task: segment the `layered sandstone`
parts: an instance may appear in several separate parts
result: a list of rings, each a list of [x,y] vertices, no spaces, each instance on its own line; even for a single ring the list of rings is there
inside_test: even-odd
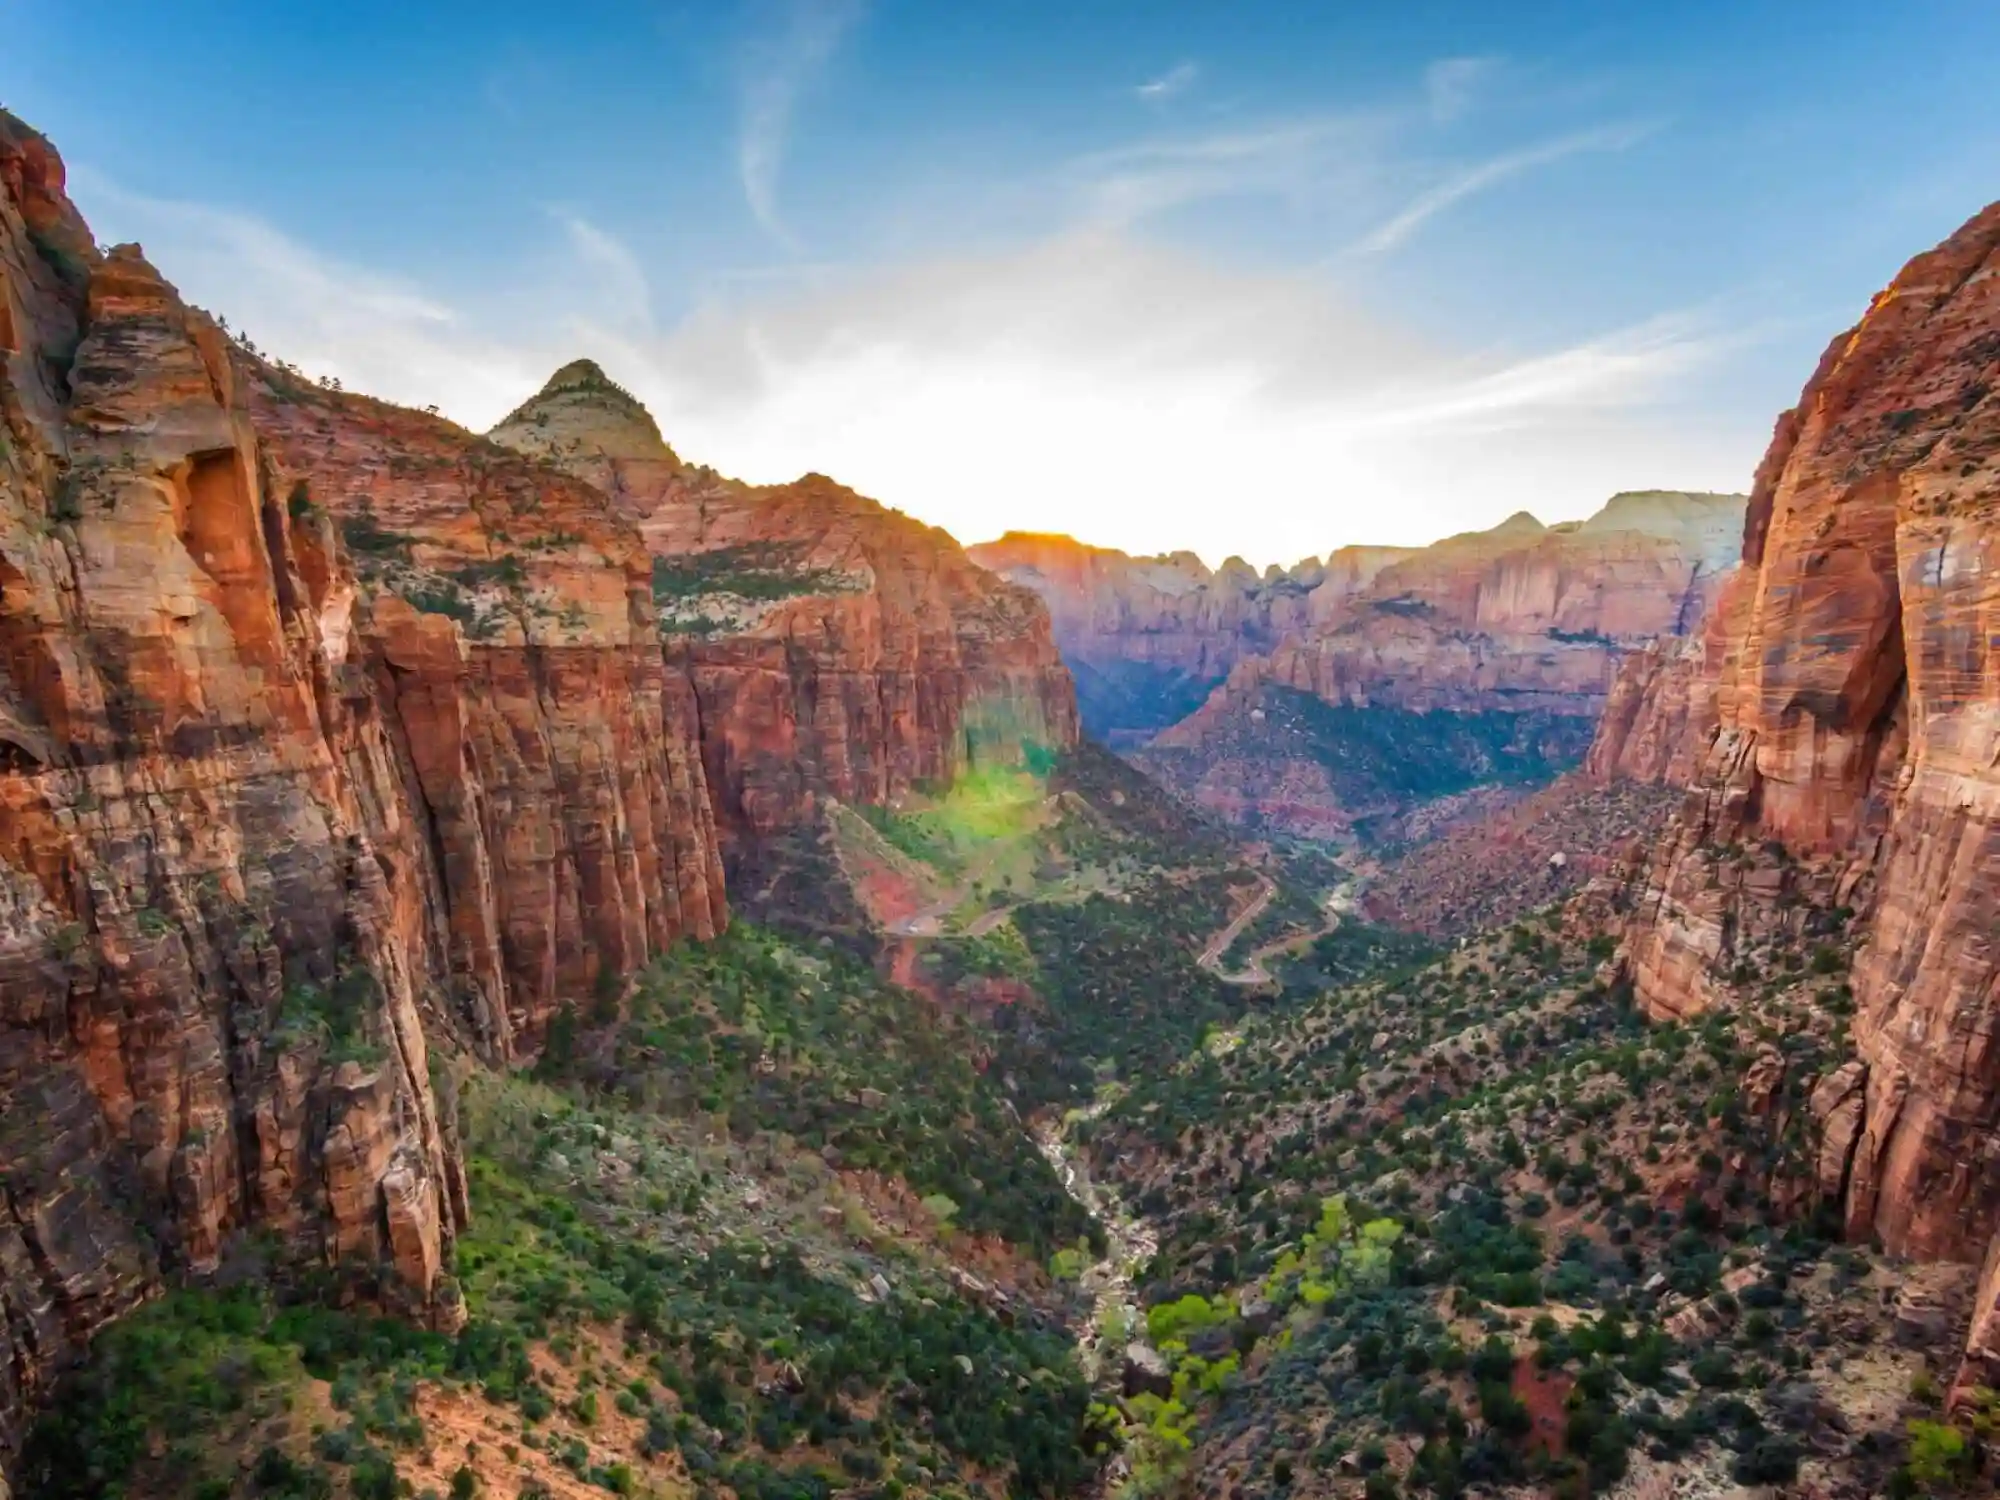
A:
[[[720,871],[685,678],[665,668],[644,543],[601,493],[437,420],[320,389],[256,359],[180,298],[133,246],[102,254],[64,194],[61,162],[41,137],[0,113],[0,1189],[0,1457],[15,1445],[25,1407],[99,1328],[182,1272],[213,1269],[240,1230],[272,1235],[288,1259],[338,1266],[364,1293],[443,1322],[457,1306],[444,1271],[466,1201],[451,1125],[431,1091],[438,1047],[509,1061],[530,1049],[548,1016],[680,933],[711,933],[724,919]]]
[[[1288,634],[1310,630],[1410,548],[1345,547],[1324,561],[1310,557],[1289,569],[1269,568],[1261,575],[1237,557],[1212,570],[1189,552],[1143,558],[1087,545],[1062,535],[1010,532],[998,540],[966,549],[973,561],[1038,594],[1050,611],[1055,640],[1076,678],[1085,726],[1114,746],[1140,743],[1190,711],[1238,662],[1274,649]]]
[[[1039,594],[1049,609],[1055,638],[1067,657],[1097,665],[1115,661],[1144,662],[1202,676],[1220,676],[1246,656],[1270,649],[1287,633],[1310,625],[1316,593],[1358,588],[1372,560],[1378,570],[1404,549],[1349,549],[1331,590],[1327,565],[1310,558],[1286,571],[1273,567],[1261,575],[1237,557],[1213,571],[1191,552],[1143,558],[1080,543],[1064,535],[1010,532],[996,541],[967,548],[971,560]]]
[[[408,942],[408,887],[377,846],[382,806],[400,795],[400,759],[389,728],[347,689],[339,605],[284,511],[220,331],[186,306],[131,246],[102,256],[64,196],[60,162],[41,138],[0,114],[0,727],[0,1391],[0,1452],[14,1444],[25,1403],[97,1328],[158,1289],[163,1268],[214,1266],[230,1234],[256,1224],[310,1258],[394,1267],[400,1299],[429,1305],[463,1199],[431,1093],[418,958]]]
[[[1459,535],[1371,570],[1361,584],[1334,597],[1322,582],[1313,621],[1266,652],[1239,660],[1200,708],[1137,751],[1148,768],[1215,810],[1241,817],[1233,802],[1246,800],[1257,818],[1308,836],[1397,815],[1431,789],[1440,794],[1574,765],[1615,688],[1626,655],[1685,635],[1703,618],[1739,544],[1743,496],[1637,491],[1615,497],[1588,521],[1547,527],[1523,512],[1489,531]],[[1369,758],[1365,714],[1433,716],[1434,721],[1399,729],[1414,756],[1427,746],[1442,758],[1407,778],[1346,774]],[[1285,693],[1316,700],[1352,720],[1345,731],[1328,718],[1315,749],[1277,731],[1287,719]],[[1635,722],[1640,692],[1627,687],[1636,734],[1661,733]],[[1252,790],[1261,785],[1284,788],[1283,806]],[[1300,800],[1299,788],[1317,782],[1322,794]]]
[[[1743,511],[1742,496],[1642,492],[1615,497],[1589,520],[1547,528],[1523,512],[1489,531],[1456,535],[1381,569],[1366,587],[1320,617],[1311,632],[1286,641],[1251,667],[1258,679],[1293,686],[1330,702],[1383,703],[1421,710],[1539,708],[1593,718],[1603,706],[1623,652],[1692,629],[1732,560]]]
[[[1769,845],[1861,916],[1854,973],[1856,1063],[1824,1083],[1813,1104],[1825,1133],[1823,1187],[1842,1203],[1850,1233],[1875,1233],[1897,1253],[1988,1261],[1973,1344],[1989,1382],[2000,1367],[2000,1253],[1986,1250],[2000,1223],[2000,1052],[1995,1046],[2000,957],[1991,941],[2000,902],[2000,784],[1993,748],[2000,721],[2000,660],[1992,646],[2000,599],[2000,277],[2000,204],[1906,267],[1854,328],[1834,339],[1795,410],[1782,417],[1750,502],[1741,578],[1722,605],[1704,668],[1715,710],[1690,716],[1700,767],[1676,832],[1650,866],[1628,950],[1639,997],[1657,1014],[1686,1014],[1729,993],[1729,970],[1797,877],[1782,871],[1758,882],[1756,864],[1730,851]]]
[[[692,684],[710,792],[731,850],[747,859],[770,839],[815,826],[823,800],[891,804],[921,784],[946,781],[969,765],[1073,745],[1078,732],[1074,690],[1051,636],[1047,612],[1034,595],[974,565],[951,537],[815,474],[778,486],[748,486],[679,462],[641,406],[587,361],[560,370],[541,393],[496,428],[492,437],[592,480],[610,494],[653,554],[653,586],[669,660]]]
[[[391,725],[409,776],[392,845],[425,901],[426,967],[447,979],[455,1009],[486,1056],[501,1060],[534,1048],[551,1014],[684,934],[706,938],[725,925],[722,869],[685,678],[665,665],[651,598],[651,559],[637,532],[596,489],[424,414],[320,388],[238,352],[248,407],[295,526],[340,538],[353,575],[330,585],[372,700]]]

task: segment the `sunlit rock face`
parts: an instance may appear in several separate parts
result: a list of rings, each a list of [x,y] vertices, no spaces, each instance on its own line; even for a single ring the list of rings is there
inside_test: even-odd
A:
[[[1665,760],[1699,767],[1674,836],[1652,861],[1628,947],[1640,999],[1660,1015],[1694,1012],[1724,993],[1738,934],[1755,928],[1774,892],[1724,879],[1726,847],[1770,840],[1828,872],[1832,888],[1861,911],[1854,975],[1856,1064],[1814,1099],[1826,1137],[1823,1188],[1841,1202],[1851,1234],[1877,1233],[1894,1252],[1986,1261],[1970,1369],[1989,1381],[2000,1372],[2000,1270],[1988,1245],[2000,1223],[1999,955],[1992,940],[2000,907],[2000,775],[1993,750],[2000,730],[2000,670],[1993,647],[2000,589],[2000,204],[1906,267],[1855,327],[1834,339],[1794,410],[1781,417],[1752,494],[1741,573],[1718,608],[1687,717],[1689,742]],[[1670,706],[1635,711],[1663,724],[1680,711]]]
[[[294,524],[222,331],[186,306],[134,246],[102,254],[64,194],[62,164],[39,135],[0,113],[0,817],[0,1392],[0,1453],[17,1442],[23,1407],[99,1327],[157,1290],[163,1270],[214,1267],[230,1234],[257,1225],[305,1257],[360,1264],[392,1303],[428,1309],[464,1197],[437,1117],[427,1068],[425,931],[415,865],[399,862],[407,764],[352,655],[353,586],[325,529]]]
[[[752,863],[760,844],[814,825],[823,798],[882,805],[983,761],[1010,761],[1075,744],[1078,729],[1074,689],[1050,634],[1048,614],[1035,596],[974,565],[951,537],[815,474],[781,486],[746,486],[677,460],[642,407],[585,361],[568,367],[492,433],[495,441],[539,455],[603,488],[651,550],[654,599],[671,668],[689,685],[710,790],[731,858]]]
[[[134,246],[102,253],[64,194],[62,164],[42,137],[0,113],[0,1147],[0,1452],[16,1445],[25,1408],[97,1330],[181,1272],[214,1269],[241,1230],[261,1231],[292,1259],[340,1267],[361,1295],[448,1326],[458,1306],[442,1276],[466,1207],[462,1169],[433,1092],[431,1058],[441,1048],[504,1064],[532,1054],[551,1014],[679,936],[713,934],[725,920],[721,868],[685,675],[667,668],[653,609],[652,560],[636,528],[598,491],[435,418],[319,388],[256,357],[182,300]]]
[[[1134,559],[1056,538],[1014,535],[973,551],[1049,601],[1058,641],[1077,673],[1087,721],[1184,794],[1235,821],[1315,838],[1339,837],[1424,799],[1492,781],[1544,779],[1581,758],[1626,654],[1695,630],[1740,549],[1744,496],[1655,491],[1617,495],[1587,521],[1547,527],[1528,514],[1421,549],[1353,548],[1260,576],[1238,563],[1210,573],[1192,558]],[[1436,716],[1395,730],[1436,763],[1403,780],[1369,745],[1403,721],[1362,722],[1375,712]],[[1300,709],[1300,697],[1333,711]]]

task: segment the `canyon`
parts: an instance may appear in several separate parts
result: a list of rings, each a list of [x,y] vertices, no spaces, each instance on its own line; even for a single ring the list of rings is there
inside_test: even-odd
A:
[[[1190,555],[1140,560],[1055,537],[1013,534],[970,554],[1044,597],[1058,644],[1078,676],[1086,726],[1120,746],[1145,770],[1198,804],[1252,829],[1323,839],[1373,835],[1426,801],[1487,786],[1540,784],[1583,757],[1629,652],[1673,653],[1700,626],[1740,550],[1744,496],[1653,491],[1616,495],[1586,521],[1545,526],[1527,514],[1420,549],[1351,548],[1260,576],[1234,559],[1212,574]]]
[[[652,553],[652,589],[671,673],[691,690],[706,780],[738,893],[770,893],[759,905],[781,908],[809,860],[799,846],[811,840],[826,802],[883,806],[970,768],[1012,764],[1075,744],[1079,731],[1075,694],[1036,598],[973,564],[948,534],[885,508],[818,474],[781,486],[749,486],[679,461],[640,404],[586,361],[567,367],[491,433],[495,442],[542,458],[602,490]]]
[[[1510,520],[1419,549],[1354,547],[1265,572],[1016,532],[974,548],[819,474],[753,486],[681,457],[642,403],[590,359],[565,364],[488,434],[310,379],[188,304],[136,245],[99,249],[44,137],[0,113],[0,1472],[40,1433],[43,1479],[112,1430],[135,1474],[179,1466],[181,1432],[123,1422],[121,1327],[215,1330],[249,1305],[295,1381],[241,1433],[196,1460],[261,1495],[323,1458],[356,1495],[371,1432],[437,1484],[572,1495],[642,1492],[822,1493],[870,1478],[1080,1494],[1114,1476],[1217,1495],[1561,1481],[1573,1493],[1668,1494],[1680,1463],[1761,1484],[1806,1462],[1823,1494],[1869,1494],[1931,1416],[1978,1409],[2000,1380],[1999,770],[2000,204],[1909,265],[1824,355],[1744,495],[1634,490],[1579,523]],[[223,1410],[268,1374],[230,1352],[195,1382]],[[1952,1391],[1922,1398],[1933,1358],[1949,1359]]]
[[[102,1329],[182,1275],[212,1273],[251,1232],[275,1247],[270,1274],[334,1266],[360,1294],[446,1330],[464,1317],[449,1265],[468,1202],[452,1099],[468,1067],[531,1060],[558,1017],[605,995],[678,938],[715,938],[730,922],[725,863],[753,870],[762,839],[813,828],[823,798],[875,803],[966,767],[1074,744],[1075,704],[1038,601],[969,564],[950,539],[818,477],[756,493],[678,463],[642,410],[576,426],[562,451],[524,436],[612,387],[593,366],[571,366],[491,441],[439,418],[341,391],[261,356],[181,298],[134,245],[102,251],[66,195],[63,162],[36,131],[0,113],[0,883],[0,1268],[0,1454],[17,1446],[31,1405]]]

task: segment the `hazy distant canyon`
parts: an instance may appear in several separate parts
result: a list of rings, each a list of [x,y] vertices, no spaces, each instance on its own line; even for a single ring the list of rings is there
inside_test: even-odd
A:
[[[1540,783],[1581,760],[1626,655],[1694,632],[1740,554],[1746,496],[1647,490],[1617,495],[1586,521],[1545,526],[1527,514],[1420,549],[1351,547],[1260,575],[1235,558],[1212,571],[1189,553],[1141,559],[1056,536],[1014,534],[967,549],[975,560],[1039,594],[1048,606],[1057,642],[1076,679],[1083,726],[1195,801],[1250,828],[1334,838],[1389,820],[1422,802],[1484,785]]]

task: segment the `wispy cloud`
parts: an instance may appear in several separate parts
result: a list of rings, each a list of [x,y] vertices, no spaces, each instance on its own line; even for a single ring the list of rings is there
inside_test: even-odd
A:
[[[1432,120],[1440,124],[1449,123],[1463,115],[1471,106],[1480,87],[1498,69],[1498,60],[1490,57],[1467,56],[1438,59],[1427,67],[1424,78],[1425,95]]]
[[[1315,188],[1323,189],[1374,159],[1386,141],[1390,122],[1380,114],[1360,112],[1316,115],[1200,134],[1161,136],[1080,157],[1068,164],[1064,174],[1080,193],[1084,218],[1100,225],[1127,225],[1176,207],[1216,196],[1255,194],[1295,196]]]
[[[649,330],[654,322],[649,280],[636,254],[622,240],[579,215],[554,208],[550,212],[563,228],[580,264],[606,295],[614,319]]]
[[[142,242],[149,257],[191,302],[224,314],[267,352],[299,365],[312,375],[337,377],[348,386],[412,405],[440,403],[456,416],[499,414],[514,405],[543,362],[541,355],[485,333],[450,303],[402,279],[326,256],[248,212],[135,193],[85,167],[72,172],[70,184],[103,235]]]
[[[1655,125],[1641,123],[1603,127],[1578,132],[1497,156],[1454,174],[1418,196],[1404,208],[1361,240],[1355,248],[1358,253],[1375,254],[1394,249],[1409,240],[1430,220],[1468,198],[1529,171],[1582,153],[1625,150],[1654,131]]]
[[[592,354],[647,402],[680,452],[757,482],[827,471],[968,540],[1011,526],[1070,530],[1140,551],[1176,548],[1286,560],[1351,541],[1422,542],[1529,507],[1548,520],[1579,516],[1634,482],[1721,488],[1741,483],[1763,433],[1659,420],[1723,348],[1722,317],[1675,315],[1611,329],[1576,327],[1495,349],[1432,341],[1381,296],[1362,296],[1360,260],[1291,268],[1178,248],[1152,217],[1197,202],[1254,194],[1309,205],[1315,244],[1353,242],[1372,253],[1395,249],[1465,198],[1571,154],[1622,149],[1646,127],[1610,127],[1549,139],[1449,172],[1421,154],[1436,145],[1434,90],[1413,85],[1398,104],[1181,132],[1163,130],[1047,168],[1020,197],[1025,210],[977,253],[960,247],[837,264],[776,255],[777,265],[712,270],[686,318],[658,309],[643,256],[598,218],[550,207],[532,281],[428,289],[323,255],[249,215],[121,193],[79,172],[74,180],[106,233],[138,238],[185,291],[312,372],[483,427],[514,406],[564,360]],[[775,191],[799,99],[859,12],[855,5],[793,3],[768,35],[767,68],[746,84],[743,189],[764,227],[788,242]]]
[[[784,0],[775,14],[766,14],[749,51],[742,89],[738,153],[739,174],[746,201],[757,222],[775,239],[790,249],[798,245],[781,214],[777,186],[788,146],[793,120],[802,96],[834,54],[845,34],[862,18],[864,0]]]
[[[1355,419],[1372,431],[1418,430],[1459,435],[1530,426],[1554,416],[1631,407],[1659,393],[1664,386],[1709,362],[1734,340],[1692,313],[1665,314],[1564,347],[1398,388],[1394,381],[1372,402],[1355,408]]]
[[[1155,102],[1162,101],[1183,92],[1195,82],[1199,75],[1199,65],[1192,61],[1182,61],[1158,76],[1137,85],[1133,91],[1139,98]]]

